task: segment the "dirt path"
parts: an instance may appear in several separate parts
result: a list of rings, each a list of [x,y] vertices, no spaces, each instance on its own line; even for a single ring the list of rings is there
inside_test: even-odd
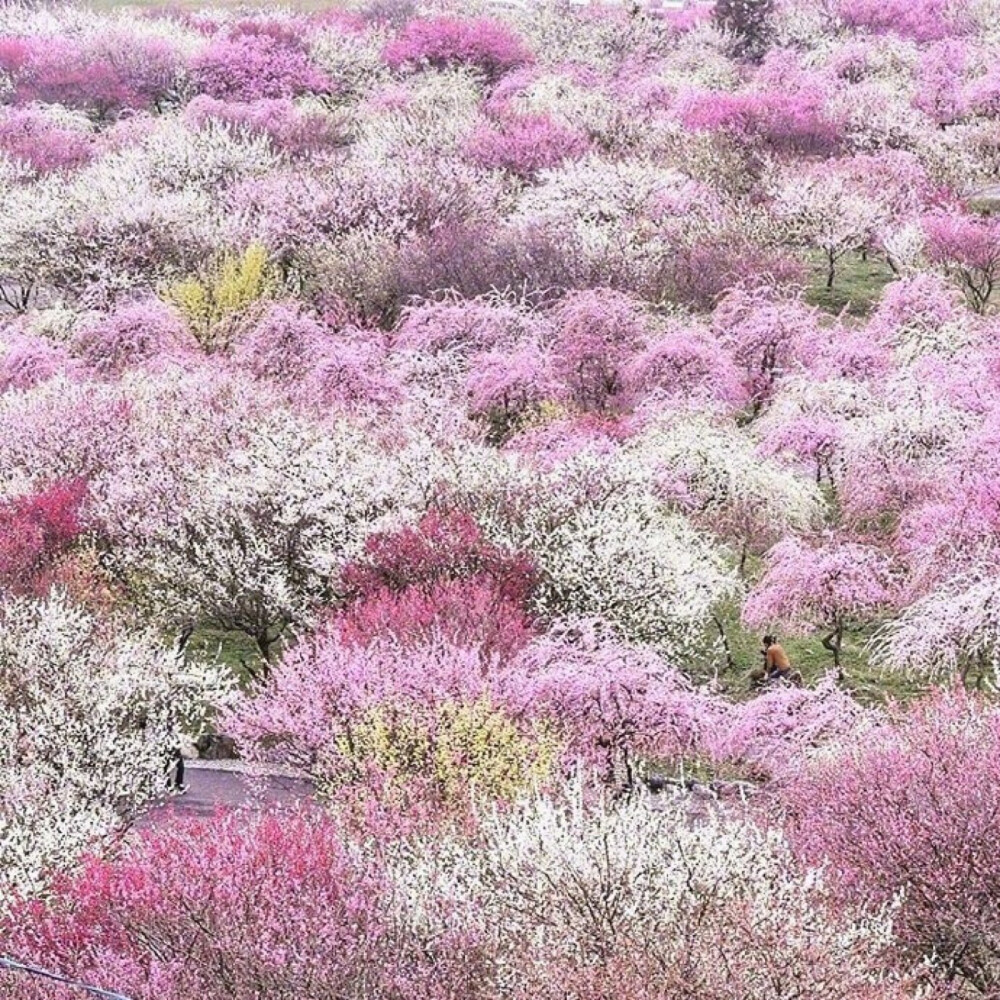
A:
[[[270,770],[235,762],[188,761],[186,765],[185,781],[188,787],[186,792],[154,805],[135,821],[133,829],[147,829],[156,826],[170,816],[210,817],[220,809],[257,808],[303,804],[311,801],[313,789],[310,781],[279,770]]]

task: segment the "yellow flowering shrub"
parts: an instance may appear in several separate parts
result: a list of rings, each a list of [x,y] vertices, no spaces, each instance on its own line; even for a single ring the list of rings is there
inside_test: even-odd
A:
[[[211,268],[204,277],[193,276],[173,283],[165,289],[163,297],[180,311],[194,334],[207,350],[225,346],[227,321],[237,318],[251,306],[271,296],[277,285],[265,248],[260,244],[252,242],[242,254],[225,256]]]
[[[362,772],[370,764],[399,781],[415,778],[430,779],[445,800],[457,800],[468,794],[491,799],[510,799],[547,781],[562,749],[554,733],[540,725],[526,732],[486,697],[467,703],[446,702],[435,709],[394,708],[383,706],[370,710],[337,740],[336,784]]]

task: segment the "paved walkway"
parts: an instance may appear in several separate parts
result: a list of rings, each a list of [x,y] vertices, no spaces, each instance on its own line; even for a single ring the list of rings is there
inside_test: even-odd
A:
[[[186,761],[185,773],[186,792],[154,805],[134,822],[133,829],[142,829],[155,826],[170,816],[210,817],[220,809],[286,806],[307,802],[312,798],[312,784],[308,780],[295,776],[293,772],[276,768],[270,769],[234,761]]]

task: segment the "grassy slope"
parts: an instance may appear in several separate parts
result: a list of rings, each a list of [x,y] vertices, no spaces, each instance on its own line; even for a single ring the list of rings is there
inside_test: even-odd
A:
[[[864,703],[879,704],[891,700],[909,700],[926,690],[926,686],[916,683],[901,676],[876,669],[869,662],[866,645],[874,629],[868,629],[845,636],[842,654],[842,665],[845,675],[844,686]],[[739,603],[732,600],[721,609],[720,615],[735,663],[735,670],[721,674],[719,680],[728,695],[737,698],[748,696],[748,673],[761,664],[761,633],[747,629],[739,622]],[[779,634],[779,640],[787,652],[794,667],[802,673],[805,683],[811,687],[833,669],[832,655],[821,645],[821,636],[819,632],[808,635]]]
[[[255,644],[244,633],[227,631],[203,626],[194,632],[187,645],[186,654],[192,658],[219,663],[231,669],[242,684],[248,684],[259,670],[262,662],[260,654]]]
[[[806,300],[812,304],[832,313],[837,314],[846,309],[848,316],[864,317],[871,311],[886,284],[893,280],[895,276],[883,259],[870,255],[866,261],[862,259],[860,254],[849,254],[838,262],[834,288],[826,289],[826,277],[825,262],[820,255],[810,259],[810,281],[806,291]]]

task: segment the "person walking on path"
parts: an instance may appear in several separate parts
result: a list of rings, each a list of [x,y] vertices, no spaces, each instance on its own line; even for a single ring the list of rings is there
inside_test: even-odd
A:
[[[172,788],[178,792],[183,792],[187,790],[187,786],[184,782],[185,772],[185,766],[183,754],[179,744],[171,750],[167,767],[169,771],[173,772]]]

